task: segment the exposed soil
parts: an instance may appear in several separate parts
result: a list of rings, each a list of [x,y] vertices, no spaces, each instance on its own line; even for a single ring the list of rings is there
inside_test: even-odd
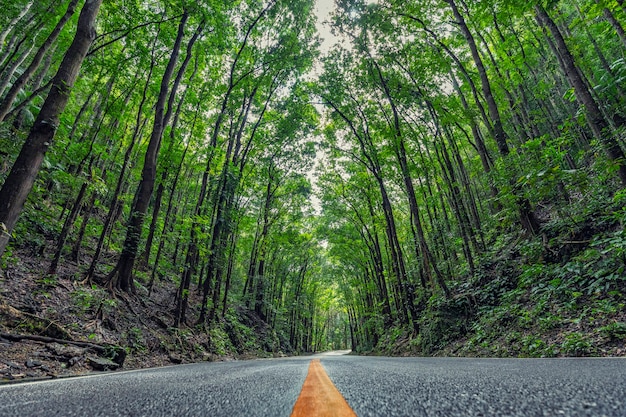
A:
[[[271,329],[252,312],[237,308],[229,309],[229,314],[209,329],[194,327],[197,314],[193,306],[200,304],[195,291],[190,294],[189,326],[172,328],[175,287],[174,282],[160,282],[150,296],[140,280],[136,295],[110,291],[100,286],[82,282],[80,272],[84,266],[68,263],[60,266],[57,276],[45,276],[48,262],[41,253],[21,249],[15,251],[0,274],[0,379],[4,382],[37,378],[52,378],[119,369],[133,369],[202,361],[218,361],[285,355],[289,350]],[[238,334],[242,329],[253,333],[252,337]],[[41,340],[29,340],[30,335]]]

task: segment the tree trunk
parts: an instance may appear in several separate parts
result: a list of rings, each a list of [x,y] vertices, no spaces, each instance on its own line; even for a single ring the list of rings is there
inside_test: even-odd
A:
[[[0,123],[4,120],[20,90],[24,87],[38,68],[46,54],[56,40],[65,25],[74,13],[79,0],[72,0],[69,4],[67,10],[50,34],[37,51],[30,64],[16,80],[4,98],[0,103]]]
[[[190,39],[186,48],[186,56],[178,71],[168,100],[167,111],[164,117],[164,125],[167,125],[173,113],[175,98],[181,81],[191,59],[193,46],[200,35],[204,27],[204,21],[202,21],[194,34]],[[161,180],[157,189],[157,193],[153,209],[151,222],[141,263],[146,267],[149,262],[150,254],[162,201],[165,184],[169,170],[169,165],[162,170]],[[187,89],[176,106],[177,110],[169,135],[170,142],[169,143],[168,155],[171,153],[174,141],[180,113],[186,94]],[[190,79],[193,80],[197,66]]]
[[[490,118],[493,124],[493,130],[494,136],[499,152],[503,158],[508,157],[510,150],[507,141],[507,136],[503,128],[499,109],[492,92],[491,86],[486,69],[483,63],[473,36],[463,17],[458,9],[454,0],[445,0],[450,6],[470,49],[473,60],[477,68],[481,81],[482,91],[488,106]],[[539,223],[532,210],[530,203],[527,199],[520,197],[518,191],[516,198],[522,226],[527,232],[534,235],[538,233],[539,229]]]
[[[423,258],[426,272],[429,273],[431,268],[435,274],[436,280],[444,292],[445,296],[449,298],[451,294],[446,284],[443,276],[438,268],[427,243],[419,212],[419,206],[417,201],[412,179],[410,173],[406,153],[406,149],[402,132],[399,113],[388,86],[380,68],[376,62],[374,62],[380,83],[383,90],[392,110],[393,116],[393,124],[392,128],[394,132],[393,144],[396,157],[398,161],[409,201],[409,206],[414,227],[417,234],[420,251]],[[417,317],[412,317],[415,322]],[[412,302],[408,307],[412,307]]]
[[[83,200],[86,194],[90,178],[84,178],[82,184],[71,211],[66,218],[61,232],[57,241],[57,247],[52,261],[48,269],[48,274],[52,275],[56,274],[58,265],[63,251],[63,248],[78,214],[83,206]],[[90,174],[94,159],[93,156],[87,170]]]
[[[29,96],[18,104],[14,106],[12,110],[8,113],[6,117],[10,117],[15,114],[13,125],[16,130],[20,130],[23,128],[25,117],[24,108],[51,84],[49,80],[44,86],[43,82],[51,66],[54,53],[53,49],[48,55],[35,78],[30,89],[32,92]]]
[[[9,33],[14,29],[16,24],[26,15],[32,6],[35,0],[29,0],[27,4],[25,5],[17,16],[11,20],[0,34],[0,51]]]
[[[559,61],[562,69],[574,90],[577,101],[585,108],[585,114],[587,122],[595,137],[603,146],[609,158],[618,168],[618,175],[623,187],[626,186],[626,163],[624,153],[610,130],[608,122],[604,117],[598,104],[589,90],[575,61],[560,31],[555,23],[544,8],[540,5],[536,5],[535,10],[538,20],[544,28],[548,29],[554,40],[556,49],[560,57]]]
[[[119,174],[115,189],[111,198],[110,207],[108,212],[89,267],[85,277],[86,282],[90,282],[94,275],[106,237],[111,229],[118,210],[122,204],[119,197],[121,195],[125,180],[126,172],[131,163],[131,158],[133,150],[139,139],[140,133],[147,119],[142,120],[142,116],[143,108],[147,99],[148,90],[156,62],[155,60],[154,51],[156,44],[156,36],[153,47],[152,58],[150,66],[142,92],[142,96],[138,108],[133,132],[130,143],[125,152],[123,162]]]
[[[131,210],[126,236],[121,255],[116,266],[117,274],[116,287],[124,291],[131,292],[135,291],[133,276],[133,269],[138,250],[143,224],[152,194],[156,177],[157,160],[162,137],[166,122],[164,116],[170,81],[174,71],[189,14],[186,10],[181,19],[176,40],[166,69],[162,79],[159,95],[155,109],[155,115],[152,133],[145,156],[141,180],[135,195],[134,204]]]
[[[228,305],[228,298],[231,285],[231,281],[233,273],[236,252],[237,242],[238,237],[236,231],[239,228],[236,226],[234,231],[231,235],[229,255],[226,274],[226,278],[224,288],[224,293],[222,301],[221,317],[224,318]]]
[[[59,123],[59,118],[67,103],[70,93],[87,52],[95,37],[95,22],[102,0],[86,0],[79,18],[76,34],[64,57],[55,77],[50,91],[46,99],[23,147],[0,191],[0,223],[3,227],[2,234],[0,238],[0,256],[4,252],[10,236],[24,204],[31,190],[45,155],[53,140]]]
[[[34,43],[25,51],[9,66],[0,74],[2,78],[0,81],[0,95],[3,94],[6,88],[14,74],[17,70],[30,54],[34,47]]]
[[[85,206],[86,208],[83,214],[81,225],[79,229],[78,235],[72,247],[70,255],[70,259],[71,259],[78,264],[80,257],[80,249],[85,235],[86,229],[92,214],[94,210],[94,206],[96,198],[96,194],[93,192],[91,198]]]
[[[472,57],[477,68],[480,77],[483,94],[486,101],[493,128],[496,143],[501,154],[504,156],[508,155],[510,151],[507,143],[507,139],[502,125],[500,113],[491,89],[491,85],[485,68],[481,58],[475,41],[463,17],[459,11],[454,0],[446,0],[450,6],[470,49]]]
[[[152,268],[151,276],[149,286],[149,294],[151,294],[156,277],[157,269],[161,256],[164,247],[166,234],[168,230],[171,231],[170,220],[172,213],[174,197],[180,175],[189,145],[187,145],[184,150],[179,164],[176,171],[174,179],[170,188],[170,194],[168,198],[168,203],[161,233],[158,248]]]
[[[623,27],[613,14],[608,8],[604,7],[602,10],[605,18],[611,25],[614,29],[622,43],[623,46],[626,47],[626,33]],[[600,4],[600,0],[596,0],[596,4]]]

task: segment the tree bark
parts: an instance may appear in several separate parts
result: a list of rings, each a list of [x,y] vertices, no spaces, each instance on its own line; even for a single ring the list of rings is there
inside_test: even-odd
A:
[[[9,33],[14,29],[17,22],[21,20],[28,12],[32,6],[35,0],[30,0],[22,9],[18,15],[9,22],[4,30],[0,34],[0,51]]]
[[[574,90],[577,101],[585,108],[585,114],[587,122],[595,138],[602,144],[609,159],[617,165],[619,178],[623,186],[626,186],[626,165],[625,156],[623,151],[610,130],[609,124],[603,115],[599,105],[589,90],[560,30],[544,8],[540,5],[535,5],[535,11],[538,19],[542,26],[548,30],[554,40],[556,49],[560,59],[558,60],[562,69]]]
[[[393,126],[391,126],[394,132],[393,145],[403,179],[409,202],[409,206],[414,227],[418,238],[418,242],[426,273],[430,274],[430,269],[432,268],[437,282],[443,290],[446,297],[449,298],[451,294],[445,282],[445,279],[437,266],[427,243],[419,212],[419,208],[407,160],[406,151],[399,113],[389,88],[380,68],[376,62],[373,62],[382,88],[386,98],[390,105],[393,115]],[[417,321],[417,316],[412,318]],[[409,306],[412,308],[412,302]],[[471,264],[470,258],[468,261]]]
[[[446,0],[450,6],[470,49],[472,57],[477,68],[481,81],[481,85],[484,97],[487,103],[489,113],[493,127],[494,134],[496,143],[501,154],[504,156],[508,155],[510,151],[507,142],[506,134],[504,131],[499,110],[491,89],[491,85],[487,73],[480,55],[475,41],[463,17],[459,11],[454,0]]]
[[[37,51],[33,59],[29,65],[13,84],[0,104],[0,123],[4,120],[19,92],[31,78],[41,63],[45,55],[56,40],[67,22],[75,12],[78,0],[72,0],[69,4],[67,10],[50,34]]]
[[[63,248],[79,212],[83,206],[83,200],[86,194],[90,178],[84,178],[82,184],[71,211],[67,216],[64,222],[62,230],[57,240],[57,247],[52,261],[48,269],[48,274],[52,275],[56,274],[58,265],[63,251]],[[94,158],[92,156],[88,171],[90,174]]]
[[[85,277],[86,282],[90,282],[94,275],[104,244],[105,238],[111,229],[118,210],[122,204],[119,197],[122,193],[127,169],[131,163],[131,156],[134,148],[138,140],[142,129],[147,120],[147,118],[142,121],[143,108],[147,99],[148,90],[152,76],[152,73],[156,63],[155,60],[156,36],[153,47],[152,58],[150,66],[142,92],[142,96],[138,108],[133,133],[129,144],[125,152],[123,162],[118,177],[117,183],[111,199],[108,212],[89,267]],[[130,95],[126,98],[129,99]]]
[[[22,64],[30,54],[34,48],[34,41],[26,51],[25,51],[1,74],[2,78],[0,81],[0,95],[3,94],[7,86],[15,73]]]
[[[507,141],[507,136],[503,128],[500,113],[491,88],[491,84],[473,36],[463,17],[458,9],[454,0],[445,0],[450,6],[470,49],[473,60],[477,68],[480,77],[483,94],[487,103],[490,117],[493,124],[493,129],[494,137],[500,154],[504,159],[509,155],[510,151]],[[539,224],[528,200],[520,196],[518,191],[515,196],[522,226],[529,234],[537,234],[539,230]]]
[[[176,40],[171,53],[169,62],[162,79],[159,95],[155,109],[155,115],[152,133],[145,156],[141,180],[135,195],[134,204],[131,210],[126,236],[121,255],[116,266],[117,274],[116,287],[124,291],[131,292],[135,291],[133,276],[133,269],[138,250],[143,224],[152,194],[156,177],[157,159],[165,125],[165,108],[170,82],[178,57],[180,48],[189,14],[186,10],[181,19]]]
[[[616,18],[613,14],[608,8],[604,7],[602,10],[604,18],[607,20],[614,29],[622,43],[623,46],[626,47],[626,33],[623,26],[621,24]],[[596,0],[596,4],[600,4],[600,0]]]
[[[186,48],[186,56],[178,71],[168,100],[167,111],[164,117],[164,125],[168,124],[173,112],[176,95],[183,76],[187,68],[192,56],[192,50],[195,43],[200,36],[204,27],[204,21],[202,21],[194,34],[190,39]],[[153,241],[161,205],[169,168],[167,165],[162,171],[161,180],[157,189],[157,193],[153,209],[151,222],[141,263],[146,266],[148,265]],[[169,144],[168,155],[171,154],[180,113],[186,94],[183,94],[177,106],[177,112],[171,127],[169,137],[170,141]],[[193,80],[197,69],[196,66],[190,80]]]
[[[10,236],[24,204],[31,190],[45,155],[53,140],[59,123],[59,119],[68,101],[70,93],[89,48],[96,36],[95,23],[101,4],[103,0],[86,0],[80,15],[76,33],[71,45],[68,49],[53,81],[51,89],[46,99],[23,147],[0,191],[0,223],[3,227],[2,234],[0,238],[0,255],[4,252]]]

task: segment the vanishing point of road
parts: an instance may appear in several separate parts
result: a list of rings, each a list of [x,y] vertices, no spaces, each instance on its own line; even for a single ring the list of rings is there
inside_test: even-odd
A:
[[[324,354],[304,357],[196,364],[0,386],[0,416],[134,416],[228,416],[346,416],[350,415],[365,416],[591,416],[626,417],[626,358],[522,359],[398,358]]]

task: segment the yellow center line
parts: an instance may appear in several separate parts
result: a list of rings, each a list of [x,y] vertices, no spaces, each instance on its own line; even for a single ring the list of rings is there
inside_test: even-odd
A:
[[[305,380],[300,394],[294,406],[291,417],[356,417],[356,415],[344,398],[331,381],[321,364],[319,358],[311,361],[306,379]]]

